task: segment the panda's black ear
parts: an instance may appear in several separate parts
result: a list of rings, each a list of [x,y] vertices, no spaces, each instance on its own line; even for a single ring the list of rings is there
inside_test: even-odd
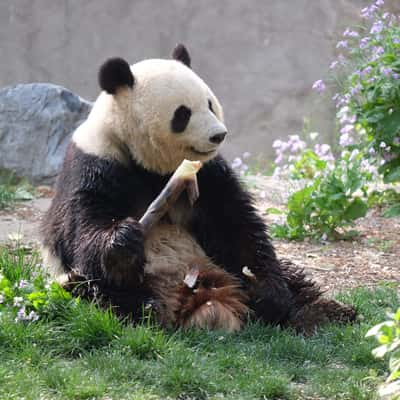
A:
[[[172,57],[176,60],[181,62],[188,67],[191,68],[191,59],[188,51],[184,45],[182,44],[177,44],[173,51]]]
[[[132,73],[129,65],[124,59],[120,58],[111,58],[106,61],[103,64],[100,68],[98,75],[98,79],[101,89],[105,91],[110,94],[115,94],[118,88],[125,86],[132,88],[134,84],[134,77]]]

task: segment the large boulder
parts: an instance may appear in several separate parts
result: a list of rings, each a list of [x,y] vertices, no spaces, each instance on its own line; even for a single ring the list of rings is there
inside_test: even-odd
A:
[[[67,145],[71,135],[75,128],[85,120],[91,108],[92,104],[62,87],[56,85],[40,83],[15,85],[0,90],[0,169],[8,169],[14,171],[16,175],[26,177],[33,182],[46,184],[53,183],[62,163]]]

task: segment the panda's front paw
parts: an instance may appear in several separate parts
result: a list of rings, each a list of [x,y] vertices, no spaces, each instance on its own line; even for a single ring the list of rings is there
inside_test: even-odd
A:
[[[137,221],[129,217],[115,225],[110,233],[109,240],[105,247],[102,259],[102,268],[108,284],[117,287],[128,287],[135,286],[143,282],[143,274],[145,261],[144,238],[141,226]]]

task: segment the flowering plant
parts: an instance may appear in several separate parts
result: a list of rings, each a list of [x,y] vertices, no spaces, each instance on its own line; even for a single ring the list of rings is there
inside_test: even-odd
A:
[[[43,317],[55,316],[54,314],[58,303],[71,303],[75,301],[72,296],[60,287],[57,283],[47,284],[43,273],[38,266],[32,264],[25,267],[23,271],[13,268],[14,264],[10,262],[7,258],[3,258],[2,252],[0,248],[0,325],[2,316],[7,315],[13,317],[16,323],[25,323],[34,322]],[[18,254],[23,258],[28,257],[22,254]]]
[[[307,143],[297,135],[290,135],[288,141],[275,140],[273,145],[276,155],[275,161],[276,167],[274,171],[274,175],[286,176],[294,180],[305,179],[312,179],[326,169],[332,169],[334,159],[330,145],[317,143],[318,133],[314,132],[309,135],[312,147],[307,147]]]
[[[365,216],[368,208],[366,201],[367,193],[367,183],[371,178],[374,172],[369,163],[365,163],[360,152],[356,148],[352,152],[344,151],[339,159],[335,160],[328,144],[315,144],[313,149],[307,147],[306,143],[302,141],[300,146],[289,146],[288,143],[299,142],[298,138],[292,136],[288,142],[276,141],[274,145],[277,156],[275,162],[279,164],[286,159],[286,164],[282,167],[276,167],[275,174],[289,171],[289,177],[297,179],[303,179],[303,188],[292,193],[289,197],[287,205],[286,221],[283,225],[275,224],[271,225],[272,234],[276,237],[300,240],[309,237],[324,240],[342,238],[352,235],[355,231],[346,231],[342,229],[352,225],[355,219]],[[296,155],[286,155],[287,149]],[[315,139],[317,134],[311,134],[311,139]],[[266,211],[278,212],[274,208]],[[296,150],[300,147],[300,151]]]
[[[357,30],[347,28],[343,34],[343,39],[338,42],[336,47],[342,52],[330,67],[333,77],[332,81],[335,85],[339,84],[339,92],[333,96],[338,111],[337,115],[340,127],[340,144],[345,147],[352,148],[356,147],[366,155],[371,161],[379,164],[379,171],[383,176],[386,183],[400,181],[400,18],[383,10],[384,0],[378,0],[362,10],[361,15],[365,22],[363,27]],[[314,83],[313,88],[320,93],[326,89],[325,81],[319,80]]]

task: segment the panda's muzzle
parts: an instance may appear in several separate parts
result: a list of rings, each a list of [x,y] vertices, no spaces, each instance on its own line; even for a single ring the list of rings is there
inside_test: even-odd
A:
[[[190,147],[190,150],[194,153],[199,155],[206,156],[213,154],[216,150],[216,148],[213,149],[209,151],[200,151],[194,148],[195,147]]]

